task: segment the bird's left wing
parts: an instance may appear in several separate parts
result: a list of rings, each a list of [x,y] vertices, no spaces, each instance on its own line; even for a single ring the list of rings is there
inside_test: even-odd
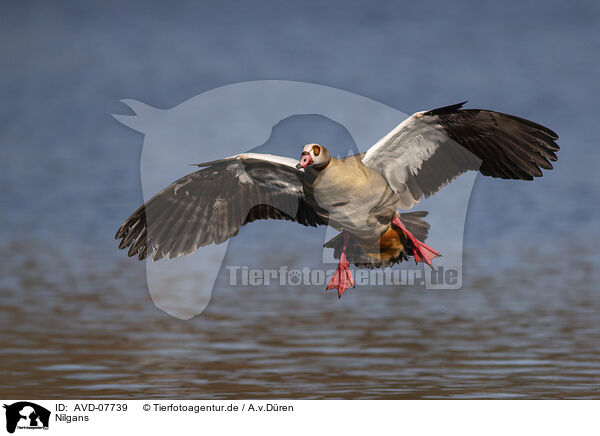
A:
[[[429,111],[415,113],[390,132],[367,151],[362,158],[364,164],[380,172],[393,190],[399,194],[403,209],[409,209],[423,197],[433,194],[467,170],[479,170],[483,175],[500,178],[529,180],[543,175],[541,169],[552,169],[551,161],[557,161],[556,152],[559,148],[555,141],[559,138],[552,130],[528,120],[502,113],[478,109],[461,109],[463,103]]]
[[[326,219],[308,204],[304,196],[301,178],[303,171],[296,168],[297,160],[265,154],[246,153],[197,165],[205,168],[187,175],[176,181],[154,196],[130,216],[117,231],[115,238],[122,239],[119,248],[129,247],[129,256],[137,256],[141,260],[153,254],[153,261],[165,256],[172,258],[191,253],[204,246],[214,243],[218,244],[236,235],[242,225],[258,219],[274,219],[291,220],[307,226],[326,224]]]

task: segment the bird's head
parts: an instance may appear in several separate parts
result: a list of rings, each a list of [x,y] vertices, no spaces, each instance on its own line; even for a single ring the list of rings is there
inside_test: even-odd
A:
[[[331,158],[329,153],[327,149],[319,144],[311,143],[312,144],[307,144],[303,147],[301,155],[300,162],[297,166],[297,168],[304,168],[311,167],[319,170],[324,168],[330,162]]]

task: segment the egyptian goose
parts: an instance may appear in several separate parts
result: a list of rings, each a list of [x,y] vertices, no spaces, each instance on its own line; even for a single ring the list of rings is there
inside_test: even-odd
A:
[[[498,178],[530,180],[543,175],[541,169],[552,169],[551,161],[557,161],[557,134],[543,126],[515,116],[479,109],[461,109],[464,103],[413,114],[364,153],[340,159],[333,158],[323,145],[309,143],[303,147],[300,160],[266,154],[246,153],[197,165],[203,168],[179,179],[154,196],[127,219],[116,233],[116,239],[122,239],[118,248],[129,247],[128,256],[137,255],[141,261],[152,254],[153,260],[183,256],[212,243],[219,244],[236,235],[241,226],[258,219],[275,219],[290,220],[306,226],[329,225],[342,232],[324,245],[334,249],[334,257],[340,261],[327,289],[336,288],[340,297],[354,283],[349,267],[350,261],[359,267],[384,267],[410,258],[432,266],[432,260],[441,254],[424,243],[430,225],[422,219],[427,212],[398,213],[398,209],[409,210],[423,197],[428,197],[467,170],[478,170],[484,175]]]

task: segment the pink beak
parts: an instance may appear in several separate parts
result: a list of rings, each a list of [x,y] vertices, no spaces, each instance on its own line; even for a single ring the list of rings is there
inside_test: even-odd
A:
[[[309,153],[303,153],[301,156],[301,158],[299,166],[303,167],[301,168],[305,168],[309,165],[313,163],[313,161]]]

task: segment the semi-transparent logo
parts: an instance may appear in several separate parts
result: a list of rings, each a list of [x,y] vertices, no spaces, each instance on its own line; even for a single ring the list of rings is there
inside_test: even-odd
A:
[[[144,202],[171,183],[198,169],[189,164],[216,160],[246,152],[262,152],[299,159],[303,144],[310,142],[322,144],[337,158],[364,152],[410,115],[391,107],[351,92],[315,84],[291,81],[254,81],[228,85],[205,92],[169,109],[159,109],[138,101],[128,99],[122,100],[136,115],[114,115],[117,120],[144,135],[140,168]],[[238,246],[234,253],[227,254],[230,239],[220,244],[204,246],[189,255],[152,261],[152,256],[146,259],[147,282],[152,299],[158,308],[177,318],[188,319],[201,313],[207,306],[219,275],[223,284],[243,292],[244,287],[265,287],[265,292],[273,292],[273,286],[306,287],[315,293],[327,283],[338,261],[333,257],[333,250],[322,245],[340,233],[327,225],[321,230],[287,222],[283,231],[281,225],[268,227],[270,220],[261,225],[256,241],[248,246]],[[430,226],[427,243],[443,255],[433,260],[434,269],[422,264],[415,265],[412,259],[389,268],[374,270],[353,269],[357,289],[373,287],[421,286],[425,289],[459,289],[462,285],[462,256],[463,234],[467,207],[476,172],[466,172],[439,193],[419,202],[412,210],[427,211],[426,221]],[[306,120],[330,121],[345,132],[338,140],[335,136],[322,138],[317,131],[311,136],[311,123],[307,122],[285,134],[279,128],[295,117],[302,117]],[[319,255],[320,265],[298,265],[305,253],[312,250]],[[307,246],[301,242],[309,232],[320,232],[320,243]],[[271,204],[293,216],[298,204]],[[157,211],[146,215],[147,222],[164,219]],[[240,228],[240,235],[256,224],[250,223]],[[140,205],[131,204],[131,213]],[[261,261],[268,258],[269,265],[262,265]],[[409,113],[431,108],[416,108]],[[295,259],[292,266],[288,259]],[[244,172],[243,164],[238,171]]]

